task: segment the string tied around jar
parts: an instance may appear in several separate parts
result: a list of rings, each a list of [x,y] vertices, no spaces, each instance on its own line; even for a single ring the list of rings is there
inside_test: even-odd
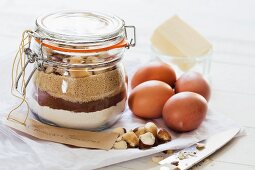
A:
[[[22,36],[20,44],[17,52],[15,56],[12,64],[11,75],[11,94],[18,99],[21,100],[12,110],[8,113],[7,120],[12,120],[23,125],[25,125],[29,115],[29,105],[26,99],[26,79],[25,81],[26,72],[25,68],[28,64],[30,62],[34,62],[31,58],[27,58],[25,54],[27,53],[27,49],[29,49],[33,32],[34,31],[29,30],[25,30],[22,34]],[[13,115],[17,109],[19,109],[24,103],[26,107],[26,114],[24,120],[21,121],[14,116]],[[22,93],[17,90],[17,85],[16,80],[18,79],[21,78],[21,87]],[[28,47],[28,48],[25,47],[29,46]]]

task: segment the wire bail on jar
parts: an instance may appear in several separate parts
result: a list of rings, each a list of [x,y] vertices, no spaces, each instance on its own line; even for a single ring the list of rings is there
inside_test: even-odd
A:
[[[50,61],[44,58],[43,55],[43,47],[47,47],[51,49],[60,51],[65,52],[83,53],[96,52],[106,51],[118,48],[125,48],[129,49],[130,47],[134,47],[136,44],[136,30],[135,26],[124,26],[125,32],[125,37],[123,40],[118,43],[111,46],[95,49],[73,49],[62,47],[55,46],[47,43],[44,41],[50,42],[56,40],[48,37],[43,37],[39,35],[36,31],[27,30],[23,33],[25,33],[28,35],[30,40],[28,44],[24,45],[24,51],[23,51],[27,59],[27,60],[23,68],[22,68],[15,81],[15,88],[20,94],[24,95],[25,93],[24,88],[25,90],[27,86],[32,77],[36,70],[43,70],[43,67],[44,63],[55,65],[60,65],[64,67],[70,68],[75,66],[64,63],[54,61]],[[19,81],[22,76],[25,72],[25,70],[29,63],[36,63],[36,65],[31,72],[28,77],[22,90],[20,91],[18,90],[19,86]],[[40,54],[35,53],[30,47],[31,45],[31,41],[32,37],[40,46]],[[128,30],[132,30],[132,37],[128,39]]]

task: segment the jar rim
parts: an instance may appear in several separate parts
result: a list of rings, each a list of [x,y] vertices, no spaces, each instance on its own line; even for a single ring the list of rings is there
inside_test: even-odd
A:
[[[114,15],[113,15],[91,11],[75,11],[65,10],[63,11],[53,12],[41,16],[36,19],[36,32],[41,36],[52,40],[55,42],[64,42],[67,44],[77,44],[105,43],[116,39],[120,39],[117,43],[125,38],[125,22],[120,18]]]

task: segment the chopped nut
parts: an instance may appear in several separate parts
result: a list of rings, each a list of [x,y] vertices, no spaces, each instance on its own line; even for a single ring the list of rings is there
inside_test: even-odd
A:
[[[82,64],[83,62],[83,58],[81,57],[71,57],[66,59],[68,61],[69,61],[70,64]]]
[[[55,73],[57,73],[62,76],[65,74],[65,70],[62,68],[57,68],[55,71]]]
[[[116,142],[121,141],[122,140],[122,136],[119,136],[116,140]]]
[[[155,137],[155,142],[153,146],[158,146],[160,144],[158,139],[159,138]],[[153,134],[153,136],[154,136],[154,135]]]
[[[133,131],[137,136],[139,139],[139,136],[145,134],[146,132],[146,131],[145,127],[138,127],[133,130]]]
[[[145,124],[145,128],[146,132],[150,132],[155,136],[153,137],[157,137],[157,127],[153,122],[149,122]]]
[[[175,152],[172,150],[166,150],[162,152],[169,155],[171,155]]]
[[[139,143],[139,140],[135,133],[132,131],[130,131],[122,135],[123,140],[127,142],[128,146],[132,148],[137,147]]]
[[[159,143],[165,143],[171,140],[171,136],[168,132],[168,131],[162,128],[160,128],[157,133],[157,136]]]
[[[153,156],[152,158],[152,162],[157,163],[161,162],[160,161],[164,159],[164,157],[162,156]]]
[[[106,58],[107,57],[108,58],[110,56],[108,52],[102,52],[100,53],[95,57],[100,58]]]
[[[87,58],[86,56],[85,63],[97,63],[98,62],[98,58],[95,56],[88,56]]]
[[[144,149],[151,148],[155,143],[155,139],[154,135],[150,132],[146,132],[145,134],[139,136],[139,149]]]
[[[45,73],[49,74],[54,72],[54,67],[49,66],[45,69]]]
[[[118,127],[114,129],[113,128],[112,132],[116,133],[120,136],[124,134],[125,132],[126,134],[126,129],[122,127]]]
[[[87,70],[89,69],[83,68],[70,68],[69,70],[71,77],[77,78],[86,77],[92,74]],[[70,57],[68,58],[64,58],[63,61],[64,62],[72,64],[82,64],[83,62],[83,58],[81,57]]]
[[[187,159],[189,155],[183,152],[179,152],[178,157],[180,160]]]
[[[179,165],[179,161],[178,162],[177,160],[170,163],[173,165],[178,166]]]
[[[188,152],[187,154],[192,157],[195,156],[194,152]]]
[[[123,149],[127,149],[127,142],[122,140],[121,141],[115,142],[113,146],[114,149],[119,149],[119,150]]]
[[[205,144],[203,143],[197,143],[196,145],[196,149],[199,150],[203,150],[205,148]]]
[[[145,124],[145,126],[138,127],[133,130],[132,129],[127,131],[125,128],[121,127],[116,128],[111,131],[114,132],[118,134],[118,138],[116,140],[116,144],[117,146],[118,142],[124,141],[127,143],[127,147],[132,148],[138,147],[140,149],[145,149],[150,148],[159,144],[164,143],[171,140],[171,136],[166,130],[161,128],[158,130],[157,126],[152,122],[149,122]],[[172,154],[174,152],[171,150],[169,150],[165,152],[168,154]]]
[[[86,68],[70,68],[69,70],[71,77],[77,78],[86,77],[90,75],[90,74],[87,70]]]

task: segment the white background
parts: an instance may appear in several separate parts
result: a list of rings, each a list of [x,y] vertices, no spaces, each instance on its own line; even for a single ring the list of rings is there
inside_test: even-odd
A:
[[[190,0],[186,1],[178,0],[174,1],[170,0],[131,0],[127,1],[113,0],[74,0],[70,1],[58,0],[55,1],[51,0],[35,1],[31,0],[0,0],[0,104],[0,111],[12,104],[13,100],[9,93],[10,79],[10,72],[12,60],[19,43],[21,34],[24,29],[33,28],[36,17],[46,12],[67,9],[79,9],[109,12],[117,15],[124,19],[127,25],[135,25],[137,29],[137,46],[127,52],[125,56],[128,72],[131,74],[136,67],[137,60],[141,62],[146,62],[150,60],[149,38],[156,26],[174,14],[178,15],[203,34],[213,43],[214,47],[212,70],[212,84],[213,94],[210,103],[210,107],[214,110],[226,115],[243,125],[247,132],[247,136],[236,139],[221,150],[209,158],[207,162],[202,164],[202,168],[213,169],[255,169],[255,152],[254,148],[255,138],[255,111],[254,107],[255,101],[255,8],[255,1],[251,0],[222,0],[218,1],[212,0]],[[116,165],[107,169],[145,169],[154,165],[151,161],[151,156],[144,158]]]

